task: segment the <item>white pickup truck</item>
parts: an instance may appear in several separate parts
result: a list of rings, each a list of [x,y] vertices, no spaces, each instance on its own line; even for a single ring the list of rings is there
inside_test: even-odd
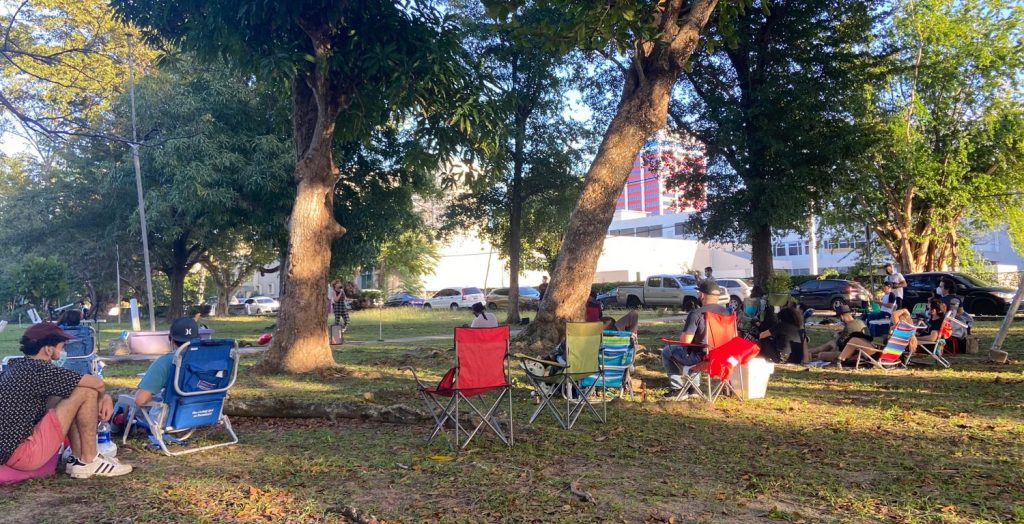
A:
[[[685,274],[678,274],[674,275],[658,275],[648,277],[643,285],[623,286],[618,287],[617,302],[631,308],[664,306],[662,307],[681,307],[685,310],[693,309],[698,305],[697,294],[697,281],[693,275]]]

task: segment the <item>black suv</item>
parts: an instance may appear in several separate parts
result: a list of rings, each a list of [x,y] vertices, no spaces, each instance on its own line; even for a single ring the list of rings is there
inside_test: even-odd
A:
[[[811,280],[803,283],[791,290],[791,295],[804,307],[820,309],[833,309],[841,305],[847,305],[853,308],[866,308],[872,299],[870,293],[856,281],[836,279],[824,279],[822,280]]]
[[[904,307],[911,310],[917,303],[927,303],[930,298],[937,296],[935,292],[941,278],[945,278],[954,282],[956,287],[956,294],[964,297],[964,308],[968,313],[976,315],[1005,315],[1016,291],[1006,287],[991,286],[971,276],[962,273],[944,272],[929,272],[904,275],[908,285],[904,290]]]

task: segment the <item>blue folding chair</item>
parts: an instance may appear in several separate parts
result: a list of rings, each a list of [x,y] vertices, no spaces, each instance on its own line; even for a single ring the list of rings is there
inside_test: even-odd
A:
[[[237,443],[238,439],[227,416],[222,413],[228,391],[236,381],[238,368],[238,345],[233,339],[215,339],[205,340],[195,339],[177,348],[173,358],[173,372],[169,377],[160,401],[155,399],[143,406],[135,406],[133,398],[123,395],[119,401],[130,405],[123,440],[125,444],[133,426],[146,429],[152,442],[167,455],[181,455]],[[184,445],[197,428],[223,426],[230,437],[230,441],[173,451],[168,448],[168,443]]]
[[[70,326],[60,325],[61,329],[75,338],[65,342],[64,350],[67,354],[67,359],[63,367],[77,372],[84,375],[96,374],[97,368],[97,350],[95,333],[92,327],[86,325]]]
[[[631,400],[635,398],[630,378],[635,354],[635,348],[634,339],[630,331],[603,331],[600,354],[603,371],[603,381],[598,374],[591,375],[580,380],[580,386],[585,389],[595,385],[603,389],[614,388],[619,390],[619,397],[629,394]]]

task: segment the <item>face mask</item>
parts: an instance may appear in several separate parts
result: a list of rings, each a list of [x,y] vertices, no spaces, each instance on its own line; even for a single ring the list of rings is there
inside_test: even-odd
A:
[[[58,359],[52,362],[54,366],[59,367],[63,367],[67,360],[68,356],[66,351],[62,350],[59,355]]]
[[[944,296],[945,294],[944,290],[941,286],[936,288],[936,293],[941,296]]]

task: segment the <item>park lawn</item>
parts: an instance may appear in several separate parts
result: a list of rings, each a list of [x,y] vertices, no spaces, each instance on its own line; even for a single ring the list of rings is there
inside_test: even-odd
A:
[[[955,356],[953,370],[926,368],[890,373],[777,366],[765,400],[667,403],[652,401],[667,386],[656,351],[660,336],[676,336],[679,325],[669,322],[642,329],[642,342],[652,349],[637,357],[638,373],[648,386],[648,401],[612,403],[606,425],[584,420],[570,433],[557,428],[547,414],[531,427],[524,423],[533,406],[524,387],[515,393],[516,446],[508,450],[491,437],[472,444],[470,451],[451,455],[443,444],[423,445],[429,426],[347,420],[235,419],[240,445],[172,459],[148,451],[136,440],[118,454],[138,470],[126,478],[77,481],[61,476],[0,489],[0,522],[346,522],[349,505],[389,521],[728,522],[772,521],[1008,522],[1024,520],[1024,366],[1024,329],[1016,328],[1007,342],[1013,365],[987,364],[980,356]],[[397,370],[402,365],[416,365],[435,381],[451,362],[450,341],[429,341],[406,344],[346,345],[335,351],[340,372],[300,378],[256,377],[243,370],[234,397],[278,396],[317,402],[340,400],[419,407],[409,375]],[[114,364],[106,371],[113,388],[131,388],[144,364]],[[985,349],[999,324],[984,321],[975,328]],[[592,503],[572,494],[571,486],[594,497]],[[815,339],[825,338],[828,332],[815,329]],[[257,360],[245,358],[246,368]]]

